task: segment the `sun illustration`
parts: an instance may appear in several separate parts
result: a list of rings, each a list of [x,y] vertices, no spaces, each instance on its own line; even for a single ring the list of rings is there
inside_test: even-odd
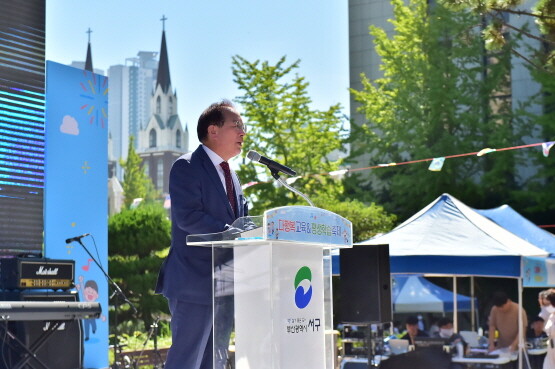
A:
[[[79,83],[83,92],[79,95],[87,102],[79,108],[86,111],[89,116],[89,124],[94,124],[102,128],[106,128],[107,118],[107,113],[104,107],[107,106],[108,98],[108,78],[100,76],[100,77],[89,71],[83,70],[84,76],[84,80]]]

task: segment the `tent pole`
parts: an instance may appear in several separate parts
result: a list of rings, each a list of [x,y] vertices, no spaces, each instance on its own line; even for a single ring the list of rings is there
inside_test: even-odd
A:
[[[474,276],[470,276],[470,282],[471,302],[471,330],[473,331],[477,331],[476,328],[475,309],[475,301],[474,280]]]
[[[458,318],[457,299],[457,277],[453,275],[453,318],[454,328],[455,332],[458,332]]]
[[[522,278],[520,277],[517,279],[518,283],[518,304],[519,308],[518,315],[518,332],[519,338],[518,343],[519,341],[518,348],[518,368],[521,369],[523,368],[523,354],[525,353],[524,348],[523,336],[522,327],[523,322],[522,317],[522,295],[523,291],[522,286]]]

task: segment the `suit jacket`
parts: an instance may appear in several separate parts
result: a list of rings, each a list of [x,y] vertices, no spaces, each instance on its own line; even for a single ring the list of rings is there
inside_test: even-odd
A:
[[[194,152],[185,154],[175,161],[170,172],[169,186],[171,202],[172,236],[170,251],[160,270],[155,292],[161,293],[166,297],[196,303],[210,304],[212,300],[212,253],[210,247],[189,246],[185,243],[187,235],[221,232],[236,219],[217,171],[201,144]],[[247,206],[240,186],[235,186],[237,200],[238,218],[247,215]]]

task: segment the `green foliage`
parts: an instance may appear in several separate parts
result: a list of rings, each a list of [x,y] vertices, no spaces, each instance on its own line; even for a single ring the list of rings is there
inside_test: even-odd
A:
[[[135,198],[141,198],[145,199],[145,202],[151,202],[159,197],[151,180],[146,174],[142,166],[142,160],[136,152],[134,148],[134,137],[130,136],[129,141],[128,152],[126,161],[121,161],[121,164],[124,171],[124,179],[122,185],[124,192],[124,205],[128,209]]]
[[[396,219],[395,215],[387,214],[383,207],[377,205],[373,202],[369,206],[357,200],[347,200],[340,202],[330,198],[316,198],[314,202],[316,206],[330,211],[340,215],[349,220],[353,223],[353,240],[355,243],[369,239],[379,233],[384,233],[388,232],[394,227]]]
[[[155,315],[162,313],[167,313],[167,303],[163,297],[153,293],[159,269],[163,260],[159,253],[170,246],[170,230],[171,226],[165,210],[160,205],[141,205],[135,209],[123,211],[110,217],[108,222],[109,264],[110,274],[112,278],[121,288],[138,310],[136,315],[130,310],[128,305],[123,304],[117,317],[119,322],[142,320],[144,327],[149,327]],[[130,332],[138,328],[130,327]]]
[[[483,39],[488,50],[497,51],[504,49],[509,50],[514,54],[532,65],[542,70],[544,65],[551,74],[555,73],[555,68],[553,63],[555,44],[555,0],[538,0],[532,9],[528,10],[523,6],[528,3],[523,0],[442,0],[440,3],[456,11],[469,10],[478,16],[488,20],[488,25],[482,34]],[[532,40],[538,40],[542,42],[551,44],[551,55],[544,64],[534,64],[530,56],[522,55],[508,40],[522,37]],[[542,35],[538,36],[535,32],[530,32],[526,26],[519,26],[510,19],[514,20],[524,17],[529,21],[524,24],[536,23]]]
[[[311,101],[307,94],[308,82],[302,77],[290,75],[299,67],[299,60],[287,66],[284,56],[275,65],[259,61],[251,62],[239,56],[234,56],[232,63],[234,80],[243,94],[235,99],[244,109],[242,114],[248,124],[249,129],[245,141],[245,147],[259,152],[295,169],[299,175],[321,173],[326,173],[338,169],[341,161],[330,159],[330,155],[333,151],[342,150],[342,136],[344,132],[340,104],[334,105],[324,111],[315,110],[310,107]],[[246,192],[254,204],[251,214],[259,214],[266,209],[293,203],[298,201],[297,196],[284,188],[276,186],[273,181],[248,188]],[[295,186],[310,197],[320,194],[339,195],[343,187],[328,176],[316,176],[305,176],[295,181]],[[261,175],[261,167],[249,162],[241,167],[237,174],[245,184]],[[264,179],[270,178],[267,171]]]
[[[517,200],[521,205],[518,209],[522,209],[527,217],[532,217],[536,224],[552,224],[555,217],[555,191],[553,191],[553,183],[555,183],[554,149],[552,148],[549,156],[545,158],[540,150],[537,148],[530,150],[531,156],[530,165],[537,170],[537,174],[531,177],[524,185],[524,191],[515,194]],[[555,141],[555,79],[546,72],[541,70],[530,68],[534,79],[540,84],[541,89],[529,103],[542,107],[541,113],[537,114],[526,112],[526,117],[534,123],[536,129],[539,133],[540,141],[546,142],[551,141]]]
[[[424,0],[413,0],[406,6],[402,0],[393,0],[395,34],[389,38],[383,29],[370,26],[377,52],[381,58],[384,77],[371,81],[362,75],[363,90],[351,91],[361,106],[360,110],[366,115],[368,122],[360,127],[352,126],[351,140],[352,157],[370,154],[370,165],[406,161],[460,153],[473,152],[486,147],[507,147],[521,143],[522,132],[529,128],[519,117],[512,114],[510,100],[505,99],[509,82],[509,53],[491,54],[485,64],[483,45],[472,26],[480,20],[468,12],[453,12],[439,5],[429,10]],[[480,158],[448,159],[441,172],[426,171],[428,163],[398,166],[371,171],[368,185],[361,185],[361,176],[353,176],[346,181],[346,189],[352,194],[367,193],[365,199],[389,205],[388,210],[405,219],[444,192],[448,192],[476,206],[494,204],[506,201],[516,182],[514,171],[516,157],[510,152],[506,152],[492,160],[486,156]]]

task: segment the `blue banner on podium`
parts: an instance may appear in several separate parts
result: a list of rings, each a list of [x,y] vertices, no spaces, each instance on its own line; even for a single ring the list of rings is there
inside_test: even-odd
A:
[[[281,240],[311,243],[325,244],[339,246],[352,246],[352,223],[348,220],[332,212],[320,208],[304,206],[288,206],[271,209],[265,212],[264,216],[265,220],[264,238],[270,240]]]

